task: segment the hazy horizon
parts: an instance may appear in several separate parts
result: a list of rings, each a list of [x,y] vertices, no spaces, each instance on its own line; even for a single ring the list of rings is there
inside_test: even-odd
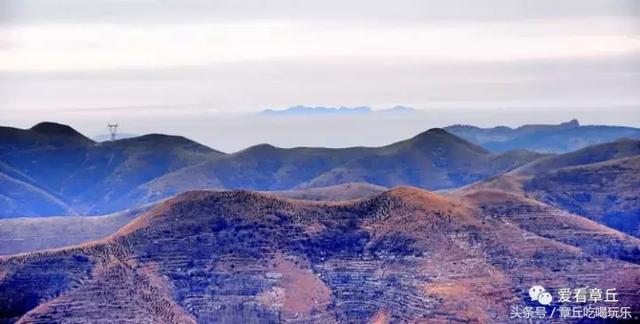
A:
[[[634,108],[628,108],[617,114],[618,122],[610,123],[602,122],[600,110],[584,110],[583,118],[577,118],[569,113],[563,114],[548,110],[544,111],[534,110],[529,113],[515,116],[506,109],[494,109],[490,115],[486,110],[477,111],[468,110],[455,114],[447,114],[447,110],[423,111],[418,110],[413,113],[393,115],[380,115],[375,113],[363,115],[287,116],[261,116],[256,113],[223,114],[197,113],[177,116],[167,115],[141,115],[113,121],[120,124],[118,133],[137,136],[153,133],[183,136],[223,152],[232,153],[259,144],[265,143],[284,148],[299,147],[330,147],[335,148],[359,146],[381,146],[407,139],[431,128],[439,128],[459,124],[486,127],[505,126],[516,127],[528,124],[558,124],[576,119],[583,125],[598,125],[635,126],[626,122],[637,117]],[[68,119],[64,117],[39,120],[37,116],[14,125],[1,125],[23,128],[29,128],[41,121],[49,121],[67,124],[90,138],[100,136],[105,140],[108,133],[104,119],[90,119],[76,116]],[[515,122],[496,122],[496,120],[511,121]]]
[[[639,2],[623,0],[513,1],[509,0],[465,1],[409,0],[395,1],[392,5],[384,1],[339,1],[303,2],[284,0],[267,3],[262,1],[146,0],[113,0],[80,1],[8,0],[0,2],[0,124],[24,128],[44,120],[67,123],[92,137],[105,132],[107,122],[120,122],[122,133],[167,133],[184,135],[221,150],[232,151],[263,142],[281,146],[321,146],[382,145],[429,128],[458,124],[489,126],[563,122],[575,118],[586,124],[608,124],[640,127],[640,18]],[[401,104],[424,111],[423,117],[372,121],[294,121],[284,124],[256,119],[254,114],[266,108],[281,109],[297,105],[322,106],[369,106],[379,109]]]

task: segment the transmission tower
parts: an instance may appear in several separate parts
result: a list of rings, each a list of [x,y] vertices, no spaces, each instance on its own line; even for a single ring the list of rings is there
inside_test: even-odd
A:
[[[111,141],[115,141],[116,140],[116,136],[117,130],[119,126],[117,123],[109,123],[108,122],[107,127],[110,133],[111,137]]]

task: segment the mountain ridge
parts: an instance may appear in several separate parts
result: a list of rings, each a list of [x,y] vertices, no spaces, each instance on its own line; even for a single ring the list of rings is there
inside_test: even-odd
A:
[[[490,128],[483,128],[466,125],[454,125],[445,127],[445,130],[495,152],[500,152],[520,148],[545,153],[567,153],[587,146],[610,142],[623,137],[628,137],[640,139],[640,129],[631,127],[595,125],[582,125],[575,119],[568,122],[557,124],[524,125],[516,128],[501,126]]]
[[[132,206],[118,206],[110,207],[111,200],[156,177],[191,164],[198,163],[204,158],[224,155],[219,152],[180,136],[153,134],[127,139],[96,143],[85,137],[67,125],[46,122],[38,124],[30,129],[21,129],[6,127],[0,128],[0,167],[28,184],[46,192],[70,206],[80,214],[100,214],[125,209]],[[51,213],[26,212],[29,208],[23,208],[26,216],[51,215]],[[19,206],[25,206],[29,203],[13,201]],[[0,209],[0,217],[5,216]]]
[[[575,245],[570,241],[560,242],[528,231],[506,219],[497,219],[448,197],[404,186],[374,196],[350,202],[314,202],[294,200],[246,191],[190,191],[170,199],[142,215],[108,238],[82,245],[0,258],[0,297],[9,302],[0,304],[0,317],[28,322],[65,320],[158,321],[165,323],[263,321],[348,322],[385,316],[396,321],[445,321],[508,322],[509,305],[528,303],[528,286],[542,283],[548,289],[570,286],[576,280],[591,287],[617,287],[619,300],[634,309],[638,307],[637,290],[640,268],[637,264]],[[605,244],[613,231],[590,231],[594,239]],[[633,248],[640,247],[639,240],[622,235],[621,240]],[[446,294],[446,288],[460,290],[461,294]],[[569,235],[574,226],[559,229]],[[460,313],[461,308],[474,310]]]
[[[306,147],[280,148],[267,144],[255,145],[244,150],[164,175],[141,186],[131,199],[148,202],[191,189],[217,188],[226,189],[280,190],[324,187],[352,182],[364,182],[385,187],[400,185],[412,185],[429,189],[437,189],[454,187],[508,170],[542,156],[536,153],[519,152],[493,156],[485,149],[457,137],[441,129],[434,128],[421,133],[409,139],[380,147],[322,148]],[[479,165],[490,160],[494,163],[489,167]],[[411,164],[412,169],[407,169],[405,164]],[[471,167],[467,170],[463,170],[466,164]]]
[[[81,138],[87,141],[94,142],[71,127],[67,125],[51,122],[42,122],[35,125],[28,130],[30,130],[41,134],[53,136],[65,136]]]
[[[344,106],[336,107],[310,106],[298,105],[283,109],[265,109],[257,114],[261,116],[325,116],[329,115],[334,116],[338,115],[347,116],[354,116],[374,114],[403,114],[416,112],[416,110],[412,108],[400,105],[398,105],[385,109],[374,110],[367,106],[362,106],[350,107]]]
[[[187,190],[198,189],[245,189],[277,191],[330,186],[358,182],[389,188],[401,185],[411,185],[430,190],[450,190],[487,178],[515,170],[536,160],[553,160],[552,155],[520,149],[496,153],[440,128],[432,128],[405,140],[379,147],[324,148],[312,147],[281,148],[268,144],[259,144],[231,154],[222,153],[180,136],[149,134],[132,138],[95,143],[65,125],[45,123],[33,128],[64,135],[49,136],[31,129],[23,130],[7,127],[0,128],[0,154],[0,170],[11,177],[44,191],[72,208],[79,214],[105,214],[157,201]],[[582,129],[576,121],[553,126],[554,129]],[[529,125],[517,128],[535,132],[539,128],[547,129],[549,125]],[[31,212],[32,216],[42,216],[48,213]]]
[[[454,191],[460,193],[493,190],[516,193],[524,198],[531,199],[581,216],[640,238],[640,202],[637,197],[640,193],[640,140],[624,139],[609,143],[591,146],[569,153],[541,158],[497,177],[480,181]]]

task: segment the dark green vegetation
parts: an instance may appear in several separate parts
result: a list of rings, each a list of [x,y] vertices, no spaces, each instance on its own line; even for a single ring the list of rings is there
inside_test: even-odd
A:
[[[380,318],[398,322],[468,322],[509,323],[509,306],[528,304],[527,289],[534,284],[541,284],[550,290],[577,285],[592,287],[617,287],[620,303],[638,310],[640,269],[636,262],[640,241],[580,217],[544,212],[544,205],[520,219],[510,219],[526,208],[536,207],[525,201],[515,204],[500,203],[505,209],[490,208],[497,199],[474,197],[479,207],[414,188],[399,188],[364,199],[346,202],[319,202],[297,201],[244,191],[211,192],[207,191],[189,192],[170,199],[142,215],[109,238],[86,245],[0,258],[0,320],[30,323],[64,322],[243,323],[292,321],[324,323],[331,322],[361,322]],[[565,226],[538,229],[542,224],[559,224]]]
[[[509,127],[479,128],[474,126],[460,125],[449,126],[443,129],[455,135],[482,146],[492,151],[499,152],[516,149],[525,149],[538,152],[551,153],[564,153],[576,150],[587,146],[609,142],[623,137],[636,138],[640,139],[640,129],[628,127],[610,126],[581,126],[576,120],[558,125],[525,125],[514,129]]]

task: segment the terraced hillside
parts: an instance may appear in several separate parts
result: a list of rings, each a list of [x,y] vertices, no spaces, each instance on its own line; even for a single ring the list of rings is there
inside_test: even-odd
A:
[[[277,196],[286,197],[294,199],[321,201],[333,201],[348,200],[368,197],[388,190],[388,188],[365,183],[345,183],[342,184],[324,187],[278,191],[264,192],[274,194]]]
[[[555,207],[571,213],[583,216],[610,227],[640,238],[640,164],[640,141],[627,139],[614,142],[593,146],[569,153],[540,159],[499,177],[479,182],[459,190],[462,194],[476,191],[495,190],[519,196],[523,199],[535,200],[546,205]]]
[[[539,200],[562,208],[577,214],[583,215],[614,228],[640,237],[640,156],[630,158],[622,159],[581,166],[558,169],[553,172],[540,174],[525,183],[525,190],[533,197]]]
[[[107,239],[82,246],[0,258],[0,318],[27,323],[104,321],[108,322],[221,323],[292,321],[327,323],[384,320],[411,322],[509,322],[509,306],[528,303],[527,289],[536,283],[551,289],[577,286],[618,287],[620,302],[639,310],[640,266],[626,255],[613,254],[581,245],[585,239],[608,247],[613,236],[629,251],[640,248],[640,241],[583,219],[549,214],[548,220],[565,217],[558,221],[568,225],[555,230],[559,238],[581,237],[580,241],[554,239],[548,233],[536,233],[510,217],[495,217],[461,197],[448,198],[414,188],[399,188],[364,199],[345,202],[316,202],[292,200],[244,191],[194,191],[175,197],[149,211]]]
[[[627,235],[595,222],[562,209],[548,205],[534,199],[527,198],[517,190],[511,191],[488,186],[473,186],[449,194],[449,196],[460,198],[465,205],[474,206],[486,217],[508,222],[517,226],[523,230],[552,240],[575,246],[590,254],[616,258],[640,264],[640,250],[636,244],[637,239],[630,239]],[[505,181],[505,176],[497,181]]]
[[[137,208],[107,215],[93,216],[69,216],[37,217],[23,217],[0,219],[0,255],[9,255],[80,244],[95,240],[104,238],[113,234],[122,227],[155,205],[150,204]],[[349,200],[372,196],[387,190],[386,188],[362,183],[350,183],[323,188],[317,188],[281,191],[282,192],[263,192],[266,194],[295,199],[322,201]]]

